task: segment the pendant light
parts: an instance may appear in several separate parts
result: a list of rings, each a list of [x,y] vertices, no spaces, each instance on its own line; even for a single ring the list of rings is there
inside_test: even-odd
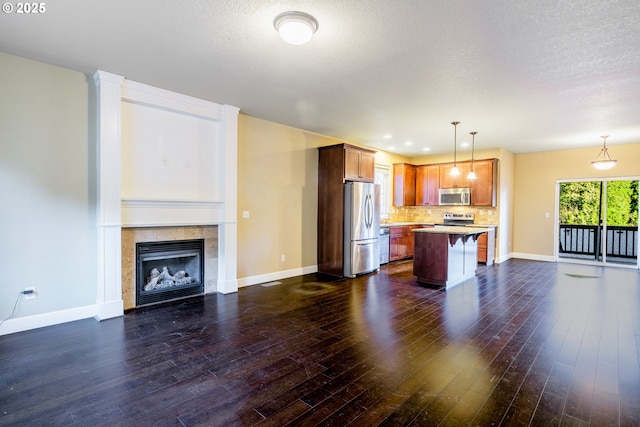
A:
[[[606,145],[606,139],[610,136],[608,135],[600,137],[603,138],[603,147],[598,155],[595,160],[590,163],[597,169],[602,170],[609,169],[613,167],[617,161],[612,159],[609,154]]]
[[[451,177],[452,176],[458,176],[460,175],[460,171],[457,166],[457,138],[456,136],[457,126],[460,122],[459,121],[455,121],[450,123],[455,126],[454,127],[454,165],[450,172]]]
[[[473,180],[477,179],[477,177],[474,171],[474,152],[475,140],[475,136],[478,132],[474,131],[469,133],[472,135],[472,147],[471,166],[470,171],[467,176],[467,180]]]
[[[274,20],[274,26],[283,40],[287,43],[294,45],[301,45],[307,43],[318,29],[318,21],[312,16],[306,13],[297,11],[289,11],[278,15]]]

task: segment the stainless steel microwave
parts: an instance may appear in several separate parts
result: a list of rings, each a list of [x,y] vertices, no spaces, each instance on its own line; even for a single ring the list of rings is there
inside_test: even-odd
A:
[[[470,205],[470,200],[471,188],[447,188],[445,189],[439,189],[439,205],[445,206],[458,205]]]

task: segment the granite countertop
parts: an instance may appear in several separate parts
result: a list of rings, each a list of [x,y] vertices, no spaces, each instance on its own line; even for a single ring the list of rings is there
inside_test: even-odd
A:
[[[439,226],[432,228],[422,228],[414,229],[413,232],[444,234],[456,234],[460,235],[479,234],[485,233],[489,231],[488,228],[482,228],[467,226],[463,227],[455,226]]]
[[[384,227],[405,226],[421,226],[425,225],[432,226],[434,225],[434,223],[422,222],[389,222],[387,223],[380,223],[380,227]]]
[[[380,223],[380,227],[385,227],[406,226],[435,226],[437,223],[429,222],[414,222],[409,221],[405,222],[394,222]],[[483,224],[476,223],[464,225],[465,227],[478,228],[478,227],[483,228],[494,228],[498,226],[495,224]],[[440,223],[438,223],[438,226],[441,226]]]

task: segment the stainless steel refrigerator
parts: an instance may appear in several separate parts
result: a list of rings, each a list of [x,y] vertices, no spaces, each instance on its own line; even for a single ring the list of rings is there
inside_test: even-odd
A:
[[[380,268],[379,242],[380,224],[379,220],[380,202],[380,186],[372,183],[358,182],[346,182],[345,187],[345,209],[344,232],[344,277],[354,277],[359,274],[371,272]]]

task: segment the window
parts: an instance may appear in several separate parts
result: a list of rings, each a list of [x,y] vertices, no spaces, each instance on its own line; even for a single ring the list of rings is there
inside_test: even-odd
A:
[[[390,199],[389,170],[389,166],[380,165],[376,165],[375,170],[375,183],[380,185],[380,219],[388,219],[390,216]]]

